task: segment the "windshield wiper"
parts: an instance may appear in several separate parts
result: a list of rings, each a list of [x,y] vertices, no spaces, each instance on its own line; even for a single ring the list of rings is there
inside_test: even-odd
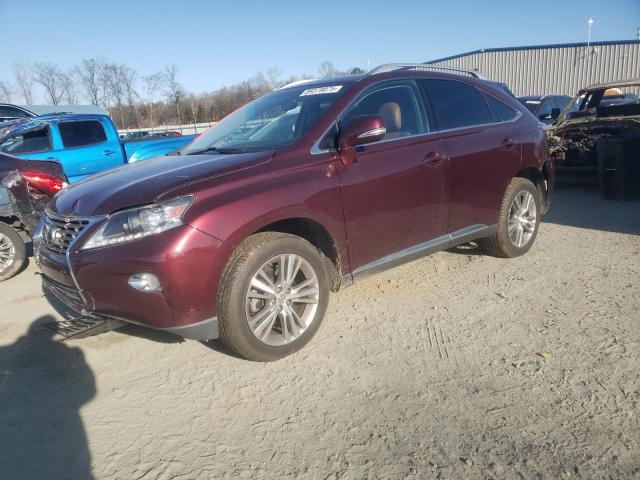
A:
[[[214,152],[222,154],[236,154],[246,152],[242,149],[224,148],[220,148],[211,146],[203,149],[193,151],[186,154],[187,155],[198,155],[207,153]]]

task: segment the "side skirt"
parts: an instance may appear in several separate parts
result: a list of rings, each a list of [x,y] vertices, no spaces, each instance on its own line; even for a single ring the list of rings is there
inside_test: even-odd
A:
[[[450,233],[408,248],[381,258],[355,269],[351,274],[353,282],[388,269],[392,268],[440,251],[448,249],[472,240],[491,236],[497,232],[497,225],[488,226],[481,224],[476,224]],[[348,275],[344,275],[342,280],[341,289],[351,284],[348,279]]]

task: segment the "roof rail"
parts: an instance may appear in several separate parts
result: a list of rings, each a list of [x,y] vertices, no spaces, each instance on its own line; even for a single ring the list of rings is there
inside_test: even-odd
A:
[[[392,63],[381,65],[367,72],[367,76],[389,72],[396,70],[405,70],[428,71],[437,71],[450,72],[460,74],[465,74],[478,79],[485,79],[487,78],[477,72],[469,70],[460,69],[452,67],[440,66],[417,63],[413,64],[413,63]]]

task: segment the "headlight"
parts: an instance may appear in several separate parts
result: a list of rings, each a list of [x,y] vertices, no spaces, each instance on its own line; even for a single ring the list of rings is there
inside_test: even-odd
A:
[[[83,250],[124,243],[160,233],[182,225],[182,218],[184,213],[194,200],[194,196],[187,196],[147,206],[118,212],[111,215],[105,224],[96,231],[82,247]]]

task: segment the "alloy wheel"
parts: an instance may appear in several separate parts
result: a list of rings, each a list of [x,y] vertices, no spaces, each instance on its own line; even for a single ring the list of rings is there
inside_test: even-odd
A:
[[[287,345],[299,338],[315,319],[320,293],[318,277],[310,263],[301,256],[289,253],[275,256],[261,266],[253,276],[246,297],[246,318],[252,332],[261,342],[273,346]]]
[[[13,265],[15,258],[16,251],[13,242],[4,234],[0,233],[0,273],[1,273],[9,269]]]
[[[527,190],[522,190],[515,195],[511,204],[509,212],[508,229],[508,236],[513,245],[521,249],[529,243],[535,231],[537,220],[537,211],[535,198],[532,193]]]

